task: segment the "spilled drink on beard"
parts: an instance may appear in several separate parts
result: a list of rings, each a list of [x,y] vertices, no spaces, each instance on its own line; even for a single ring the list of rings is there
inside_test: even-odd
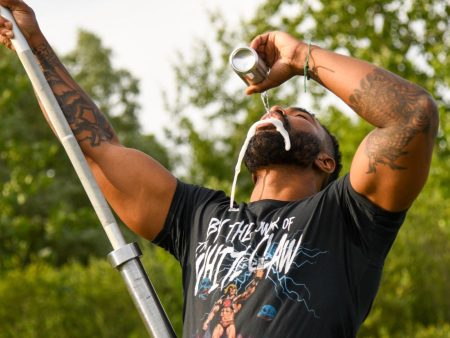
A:
[[[229,211],[239,211],[239,208],[234,208],[234,202],[236,189],[237,179],[241,169],[242,161],[244,157],[249,144],[251,138],[255,135],[257,127],[262,124],[271,123],[275,126],[277,132],[281,134],[284,140],[285,146],[285,150],[289,152],[291,145],[289,134],[280,120],[273,118],[270,118],[262,120],[256,122],[250,127],[243,145],[240,151],[235,169],[235,171],[231,190],[230,203]]]

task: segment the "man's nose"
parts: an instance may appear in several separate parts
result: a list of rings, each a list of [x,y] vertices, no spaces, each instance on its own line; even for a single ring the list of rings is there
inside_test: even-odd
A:
[[[272,118],[270,117],[280,118],[284,116],[285,114],[284,108],[280,106],[274,105],[276,106],[272,106],[268,112],[264,115],[263,114],[263,119]]]
[[[285,115],[285,111],[283,107],[276,105],[270,108],[269,112],[273,112],[278,113],[282,115]]]

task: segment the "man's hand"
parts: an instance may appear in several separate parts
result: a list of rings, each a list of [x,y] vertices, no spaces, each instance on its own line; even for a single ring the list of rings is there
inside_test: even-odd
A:
[[[30,42],[35,36],[39,36],[41,33],[34,13],[32,9],[21,0],[0,0],[0,6],[3,6],[11,11],[17,23],[25,38]],[[14,36],[12,30],[12,23],[0,16],[0,43],[6,46],[7,48],[14,49],[12,45],[11,40]]]
[[[246,91],[248,95],[257,92],[262,92],[268,89],[278,86],[296,75],[303,75],[303,66],[308,52],[308,48],[306,44],[296,39],[287,33],[275,31],[263,34],[258,36],[252,41],[250,46],[257,51],[258,55],[263,59],[268,67],[271,68],[268,78],[259,84],[249,86]]]

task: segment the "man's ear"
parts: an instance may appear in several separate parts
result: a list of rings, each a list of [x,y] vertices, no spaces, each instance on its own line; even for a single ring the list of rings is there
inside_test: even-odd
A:
[[[254,184],[258,183],[257,182],[257,177],[255,173],[253,173],[251,174],[253,183]]]
[[[328,154],[324,152],[321,152],[316,158],[314,161],[314,165],[321,171],[325,173],[329,174],[333,173],[336,167],[336,163],[334,159]]]

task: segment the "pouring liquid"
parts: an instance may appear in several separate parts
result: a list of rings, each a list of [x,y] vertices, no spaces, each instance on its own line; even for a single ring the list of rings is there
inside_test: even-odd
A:
[[[265,113],[268,113],[270,111],[270,107],[268,94],[267,91],[265,91],[260,94],[261,98],[265,111]]]

